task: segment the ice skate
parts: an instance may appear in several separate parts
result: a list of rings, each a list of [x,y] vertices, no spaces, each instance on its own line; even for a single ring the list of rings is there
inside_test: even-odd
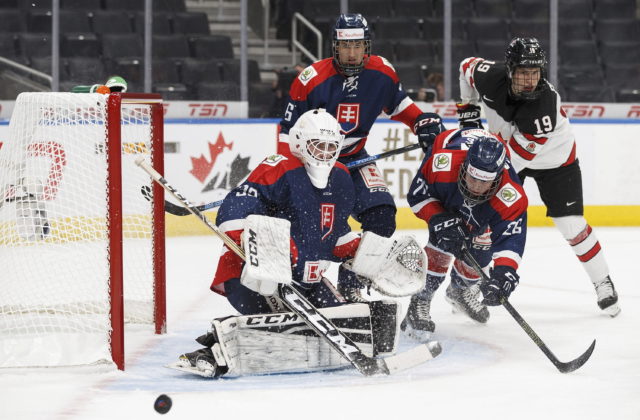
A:
[[[435,325],[430,316],[430,309],[431,297],[427,299],[423,299],[413,295],[411,298],[410,304],[405,317],[401,324],[401,329],[406,336],[421,342],[428,342],[431,335],[435,329]]]
[[[488,321],[490,314],[486,306],[479,299],[479,286],[477,285],[466,288],[454,288],[450,284],[446,290],[446,300],[454,307],[454,312],[457,311],[463,312],[473,320],[480,323],[485,323]]]
[[[618,296],[613,284],[609,276],[608,276],[599,282],[594,284],[597,295],[597,303],[600,309],[612,317],[617,316],[621,310],[617,303],[618,301]]]
[[[222,366],[217,362],[215,357],[211,348],[207,347],[192,352],[183,354],[179,356],[178,361],[168,366],[170,368],[195,374],[200,376],[212,378],[217,378],[228,371],[228,366]],[[215,345],[218,346],[217,342]]]

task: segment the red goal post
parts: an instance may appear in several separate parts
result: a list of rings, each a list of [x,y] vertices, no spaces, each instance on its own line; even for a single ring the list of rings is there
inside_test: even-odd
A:
[[[157,335],[166,332],[165,266],[163,190],[135,165],[135,159],[141,155],[159,172],[163,173],[163,108],[161,96],[155,94],[115,93],[109,95],[64,93],[24,93],[19,95],[10,122],[9,137],[0,149],[0,268],[4,273],[0,278],[0,314],[0,367],[76,366],[111,361],[120,369],[124,369],[124,323],[154,324],[153,330]],[[152,188],[153,198],[149,203],[139,191],[145,186]]]

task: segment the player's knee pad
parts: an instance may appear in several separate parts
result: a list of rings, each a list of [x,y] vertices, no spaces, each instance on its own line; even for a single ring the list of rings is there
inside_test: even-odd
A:
[[[375,233],[380,236],[387,237],[391,237],[396,229],[396,222],[395,218],[397,209],[393,206],[387,205],[382,205],[373,207],[364,211],[358,215],[358,219],[362,226],[362,231],[370,231]]]
[[[451,255],[447,254],[436,248],[432,244],[428,243],[425,249],[427,257],[427,269],[428,273],[433,275],[440,276],[444,276],[448,270],[449,267],[453,259]]]
[[[580,235],[584,235],[584,232],[587,230],[588,226],[587,222],[583,216],[565,216],[561,217],[553,218],[554,223],[565,239],[570,242],[574,242]]]

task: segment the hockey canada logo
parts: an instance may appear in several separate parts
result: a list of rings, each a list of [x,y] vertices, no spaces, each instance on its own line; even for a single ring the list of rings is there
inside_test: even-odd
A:
[[[335,210],[335,204],[331,203],[321,204],[321,231],[322,235],[321,240],[324,240],[333,230]]]
[[[502,202],[508,207],[509,207],[519,200],[520,194],[514,187],[507,183],[498,193],[497,195]]]
[[[342,128],[342,133],[346,135],[352,132],[358,128],[359,124],[359,116],[360,104],[355,104],[339,104],[337,110],[337,120],[340,124]]]
[[[205,185],[201,192],[208,192],[220,189],[221,193],[225,193],[240,184],[242,181],[250,172],[248,167],[250,158],[232,154],[233,142],[227,143],[222,132],[219,132],[215,143],[208,142],[208,149],[209,155],[207,158],[203,153],[198,157],[190,157],[191,161],[192,169],[188,172],[192,175],[201,183]]]
[[[435,155],[433,159],[433,172],[441,171],[445,171],[450,169],[451,163],[451,155],[447,153],[441,153]]]

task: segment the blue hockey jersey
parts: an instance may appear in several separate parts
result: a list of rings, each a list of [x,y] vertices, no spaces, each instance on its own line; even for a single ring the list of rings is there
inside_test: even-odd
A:
[[[304,69],[292,83],[283,119],[280,123],[280,131],[278,153],[288,154],[288,133],[299,117],[310,109],[323,108],[333,115],[341,125],[345,139],[341,155],[351,155],[361,150],[364,146],[370,130],[377,117],[383,112],[389,115],[392,119],[402,121],[411,128],[421,111],[403,90],[398,77],[391,64],[383,57],[371,55],[362,72],[355,76],[346,77],[337,71],[332,58],[323,59]]]
[[[244,226],[244,219],[251,214],[270,216],[289,220],[291,224],[291,232],[292,272],[294,281],[300,282],[302,286],[319,282],[327,265],[326,261],[341,261],[345,258],[353,256],[359,242],[359,237],[351,231],[347,222],[355,201],[353,184],[347,168],[338,162],[331,172],[325,189],[319,189],[313,186],[302,163],[296,158],[290,156],[274,155],[267,158],[251,173],[246,181],[229,192],[218,212],[216,223],[222,230],[238,242]],[[211,289],[217,292],[223,292],[222,284],[229,279],[241,277],[242,260],[225,247]]]
[[[459,214],[466,223],[467,229],[473,237],[473,246],[492,248],[494,265],[508,265],[517,269],[523,255],[526,238],[526,212],[528,201],[518,176],[508,160],[503,171],[501,183],[496,194],[488,201],[472,206],[466,203],[458,188],[457,182],[459,173],[469,147],[479,133],[477,129],[459,129],[444,131],[436,138],[432,154],[424,159],[418,172],[412,182],[407,200],[415,214],[428,223],[432,216],[446,211]]]

